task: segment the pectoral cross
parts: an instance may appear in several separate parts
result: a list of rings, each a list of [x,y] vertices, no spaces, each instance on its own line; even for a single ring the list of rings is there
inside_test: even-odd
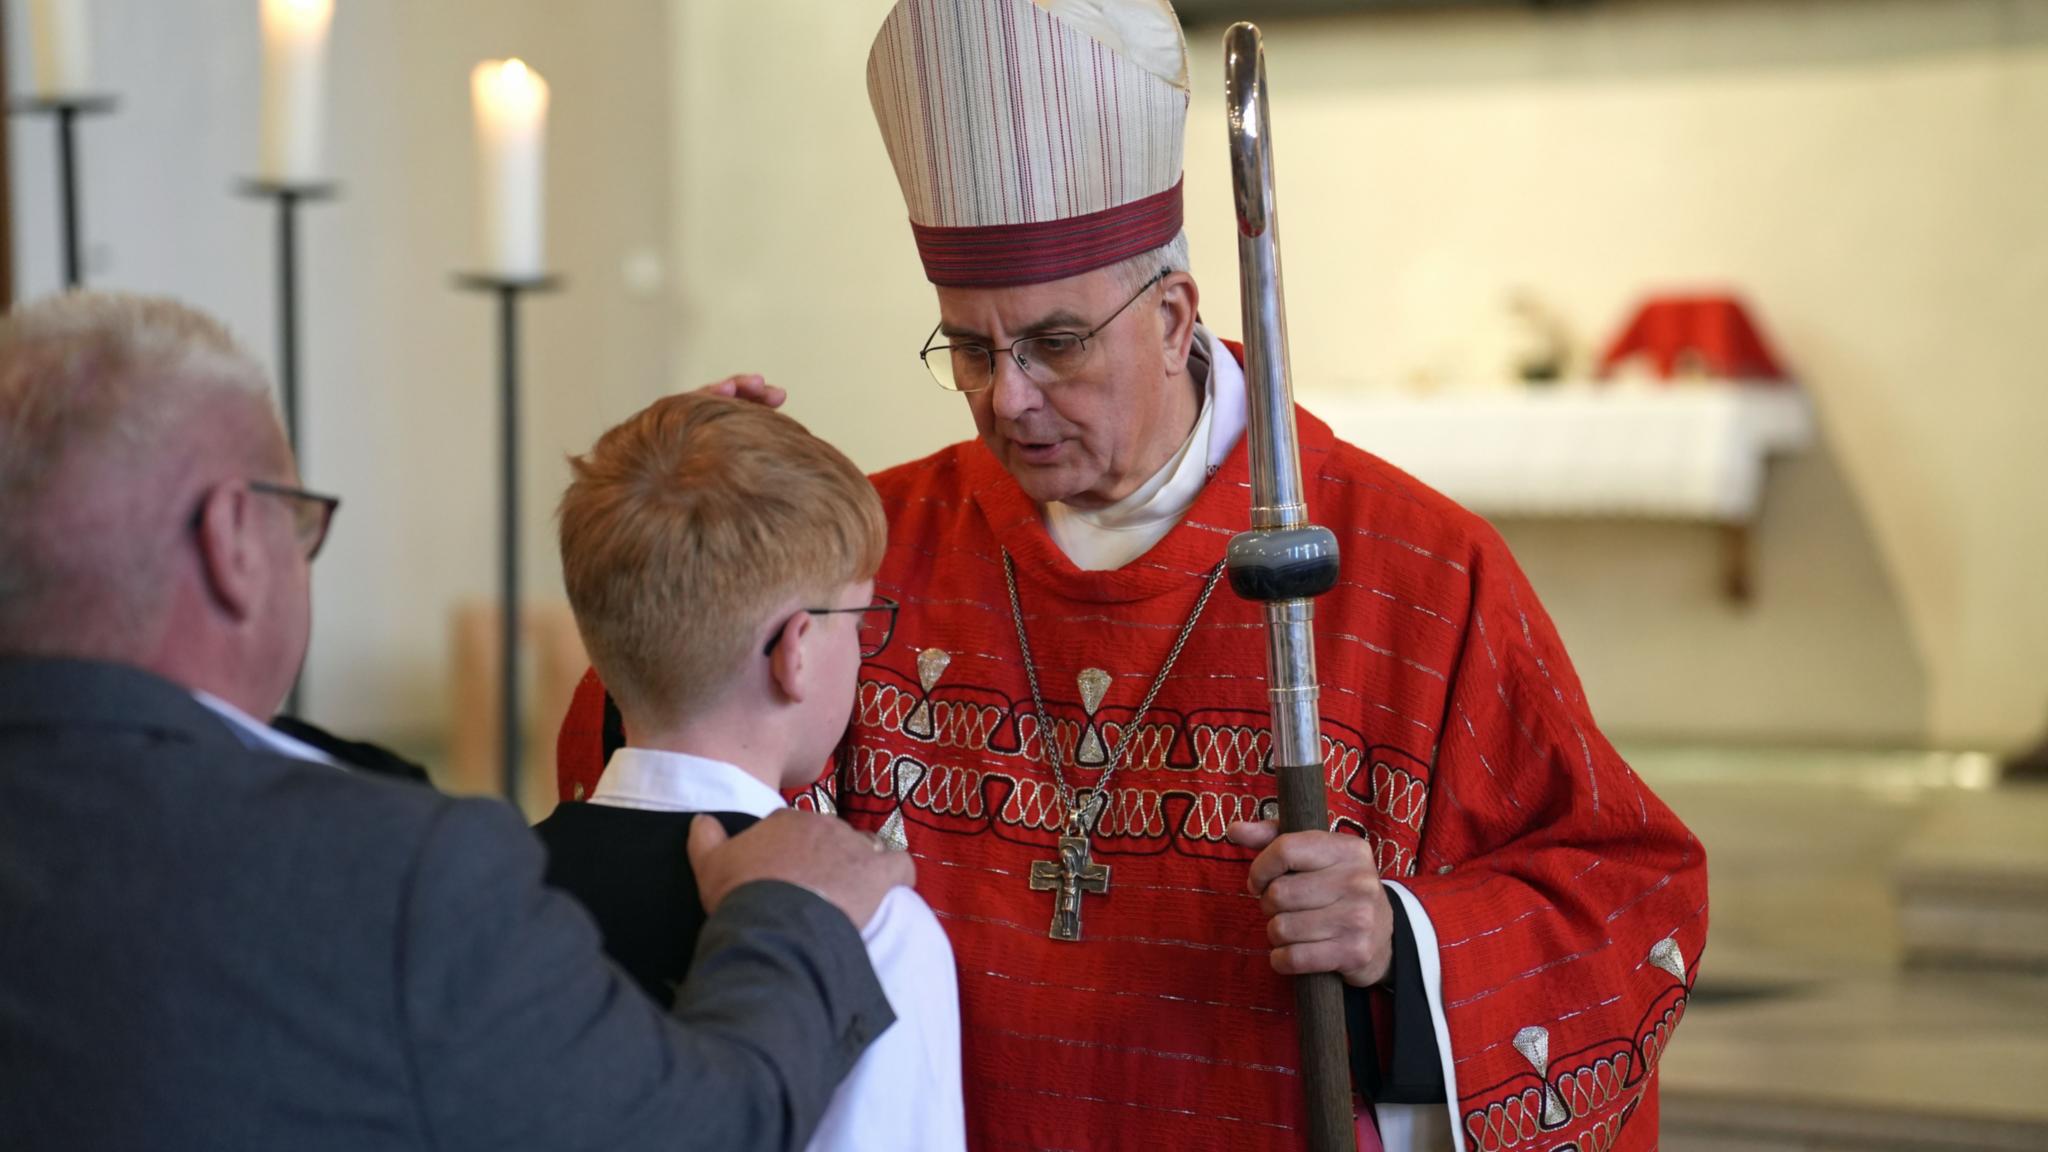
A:
[[[1056,893],[1054,910],[1048,935],[1054,940],[1077,941],[1081,938],[1081,899],[1084,894],[1106,894],[1109,888],[1110,866],[1091,862],[1089,838],[1078,835],[1064,835],[1059,838],[1059,859],[1032,862],[1030,886],[1033,891],[1052,891]]]

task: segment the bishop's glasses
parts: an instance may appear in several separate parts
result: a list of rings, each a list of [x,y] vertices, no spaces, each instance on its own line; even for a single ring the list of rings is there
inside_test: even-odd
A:
[[[1106,319],[1085,333],[1054,331],[1020,339],[1001,349],[974,342],[933,343],[940,339],[939,326],[934,328],[919,356],[939,386],[956,392],[971,393],[988,389],[995,383],[997,355],[1008,355],[1027,377],[1040,386],[1052,385],[1075,374],[1085,362],[1090,340],[1124,313],[1128,308],[1170,273],[1163,269]]]

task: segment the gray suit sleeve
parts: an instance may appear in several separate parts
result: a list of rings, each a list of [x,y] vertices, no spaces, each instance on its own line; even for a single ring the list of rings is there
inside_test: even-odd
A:
[[[662,1013],[603,957],[596,927],[571,899],[542,884],[543,852],[516,815],[501,803],[451,802],[427,837],[414,867],[397,947],[403,1031],[424,1125],[436,1147],[448,1149],[801,1149],[838,1084],[864,1049],[894,1019],[857,932],[844,915],[815,895],[787,884],[753,883],[733,892],[705,928],[695,965],[672,1016]]]

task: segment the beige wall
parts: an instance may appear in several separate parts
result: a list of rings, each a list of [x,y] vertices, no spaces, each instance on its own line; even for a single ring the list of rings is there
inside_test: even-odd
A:
[[[682,313],[675,335],[682,382],[702,381],[741,371],[762,371],[792,391],[791,412],[845,447],[859,464],[873,470],[922,454],[973,432],[963,405],[934,387],[915,357],[937,316],[912,248],[904,211],[866,99],[864,57],[891,0],[750,0],[746,4],[670,0],[676,64],[676,257]]]
[[[1574,537],[1593,555],[1562,557],[1562,535],[1528,528],[1516,534],[1611,723],[1621,728],[1838,737],[1895,735],[1918,711],[1933,742],[2009,744],[2035,733],[2048,708],[2048,454],[2048,390],[2026,332],[2048,304],[2048,53],[2043,6],[2000,3],[1615,4],[1582,18],[1542,19],[1519,14],[1274,28],[1270,47],[1284,171],[1297,368],[1302,378],[1371,386],[1454,355],[1460,331],[1483,330],[1506,287],[1530,285],[1596,339],[1613,329],[1640,291],[1657,285],[1734,284],[1746,292],[1814,397],[1849,499],[1774,492],[1763,565],[1783,568],[1794,540],[1822,548],[1843,579],[1767,578],[1758,615],[1744,618],[1655,578],[1637,584],[1628,605],[1595,572],[1657,573],[1656,557],[1697,545],[1647,532]],[[1229,243],[1218,188],[1195,184],[1200,251]],[[1925,666],[1925,703],[1902,714],[1898,690],[1911,684],[1910,651]],[[1189,167],[1217,168],[1221,142],[1196,131]],[[1851,517],[1860,508],[1881,569],[1873,573]],[[1707,668],[1649,654],[1698,650]],[[1634,644],[1614,624],[1633,615],[1645,626]],[[1217,71],[1206,35],[1196,75]],[[1211,274],[1216,296],[1234,286]]]
[[[1648,285],[1739,283],[1817,396],[1831,452],[1787,467],[1768,498],[1757,607],[1737,614],[1713,598],[1712,537],[1688,529],[1506,525],[1560,622],[1611,728],[1651,733],[2008,744],[2037,726],[2048,700],[2048,521],[2048,397],[2027,336],[2048,297],[2048,6],[2019,0],[1615,0],[1588,12],[1548,18],[1511,10],[1270,27],[1297,364],[1303,380],[1357,387],[1470,371],[1504,288],[1531,286],[1597,339]],[[313,714],[348,730],[411,738],[443,730],[450,610],[494,589],[496,436],[488,305],[446,285],[469,258],[468,66],[482,56],[523,53],[554,83],[550,248],[571,288],[529,308],[524,574],[538,596],[558,587],[549,516],[566,453],[662,390],[756,367],[796,390],[795,411],[878,468],[968,434],[966,413],[926,382],[912,356],[934,317],[863,93],[864,52],[888,0],[435,0],[351,0],[335,25],[333,149],[346,197],[306,218],[308,479],[348,498],[318,575]],[[100,77],[128,103],[85,129],[88,230],[98,283],[177,293],[223,315],[267,357],[271,348],[269,216],[226,191],[255,153],[256,28],[244,0],[102,0],[94,5]],[[1236,329],[1213,27],[1196,29],[1188,183],[1197,266],[1218,328]],[[55,285],[47,125],[11,121],[22,290]]]
[[[338,6],[331,52],[331,164],[344,195],[304,216],[306,481],[346,501],[315,575],[315,638],[308,671],[310,715],[342,729],[431,747],[448,719],[448,648],[453,606],[496,590],[498,435],[491,303],[451,288],[450,275],[472,262],[469,68],[484,57],[520,54],[551,80],[549,254],[570,288],[527,309],[523,576],[534,596],[560,596],[550,512],[566,477],[563,454],[587,446],[603,426],[669,386],[667,287],[625,275],[629,258],[667,262],[670,240],[666,4],[661,0],[347,0]],[[230,194],[255,163],[258,38],[254,0],[94,0],[96,77],[125,100],[121,112],[84,128],[87,222],[96,285],[176,294],[220,315],[268,362],[273,352],[271,213]],[[58,285],[48,126],[12,120],[20,292],[45,293]],[[24,0],[8,0],[12,73],[25,79]]]
[[[1703,530],[1616,526],[1505,526],[1563,628],[1608,726],[1651,734],[2004,745],[2031,735],[2048,709],[2048,453],[2048,393],[2027,333],[2048,291],[2048,6],[1995,1],[1622,2],[1550,18],[1512,9],[1269,26],[1297,378],[1320,385],[1382,387],[1415,375],[1470,376],[1508,288],[1533,288],[1591,340],[1602,339],[1646,288],[1726,283],[1741,287],[1817,400],[1828,448],[1783,470],[1769,498],[1760,551],[1761,602],[1742,613],[1714,597],[1715,539]],[[878,467],[967,434],[966,417],[922,382],[911,354],[933,317],[864,97],[863,56],[885,0],[817,6],[792,0],[716,5],[676,0],[679,251],[685,306],[677,358],[686,381],[757,367],[798,391],[795,411]],[[1219,329],[1237,329],[1215,28],[1195,28],[1187,188],[1197,270]]]

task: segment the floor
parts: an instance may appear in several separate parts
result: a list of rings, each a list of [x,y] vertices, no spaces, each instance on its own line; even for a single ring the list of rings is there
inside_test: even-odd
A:
[[[2035,869],[2048,839],[2048,786],[1999,785],[1995,764],[1981,756],[1651,746],[1625,749],[1639,770],[1705,842],[1710,858],[1711,930],[1694,999],[1664,1063],[1664,1147],[1672,1152],[1718,1152],[1722,1149],[2048,1149],[2048,971],[1907,964],[1901,949],[1894,878],[1908,859],[1966,857],[1987,868]]]

